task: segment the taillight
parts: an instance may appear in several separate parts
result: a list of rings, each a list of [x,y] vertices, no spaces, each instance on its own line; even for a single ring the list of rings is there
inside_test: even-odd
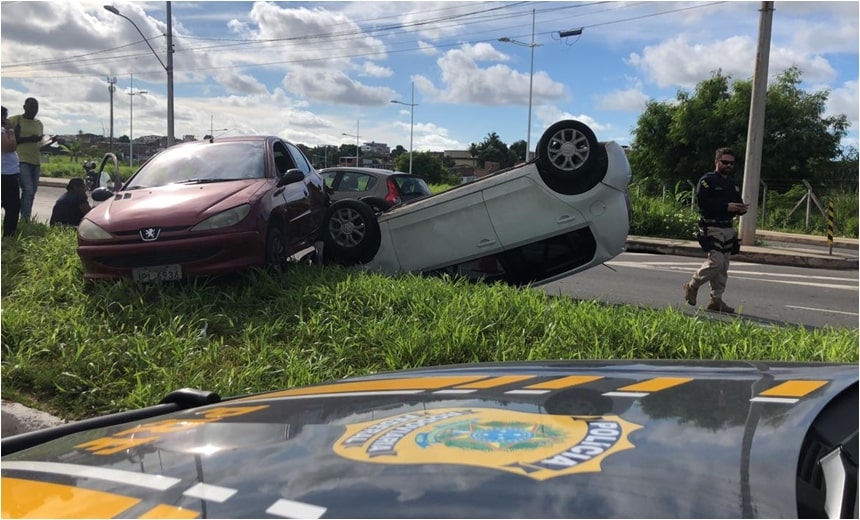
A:
[[[387,178],[387,188],[388,192],[385,199],[390,205],[397,205],[401,203],[401,199],[399,195],[399,191],[392,177]]]

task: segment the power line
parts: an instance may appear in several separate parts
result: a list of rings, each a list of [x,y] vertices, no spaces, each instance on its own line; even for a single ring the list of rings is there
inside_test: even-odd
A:
[[[420,51],[422,48],[412,42],[405,42],[410,46],[400,49],[387,49],[375,52],[367,52],[320,57],[291,59],[249,64],[186,68],[175,68],[177,72],[197,72],[234,69],[239,70],[251,68],[355,58]],[[323,42],[339,36],[342,41],[346,35],[354,38],[365,38],[369,35],[366,29],[355,30],[357,31],[261,40],[245,40],[234,45],[266,45],[257,51],[269,52],[274,47],[281,47],[299,44],[306,45],[308,40],[316,39]],[[599,23],[582,25],[583,29],[610,25],[708,7],[724,3],[724,1],[713,2]],[[395,24],[384,30],[392,31],[400,29],[402,34],[408,34],[412,31],[402,30],[407,27],[416,27],[453,20],[478,13],[491,13],[510,6],[510,5],[428,21],[416,22],[412,24]],[[66,61],[80,62],[82,58],[124,48],[144,41],[140,40],[134,43],[101,51],[97,51],[76,57],[47,60],[52,64],[60,64]],[[432,47],[442,49],[468,44],[486,43],[497,41],[496,37],[436,44]],[[128,55],[86,58],[82,61],[89,62],[97,60],[100,64],[109,61],[114,62],[144,56],[149,54]],[[14,71],[4,71],[5,75],[13,77],[24,77],[32,79],[53,78],[71,78],[91,75],[83,73],[59,76],[53,73],[49,76],[35,76],[31,74],[24,76],[15,76]],[[498,13],[482,17],[482,22],[512,18],[520,18],[524,12]],[[555,12],[563,10],[602,4],[611,2],[594,2],[587,4],[578,4],[556,8],[541,9],[540,13]],[[232,46],[232,44],[221,46],[217,45],[184,49],[176,49],[175,54],[190,52],[199,52]],[[541,36],[556,34],[558,30],[535,33]],[[137,74],[157,73],[161,71],[154,69],[150,71],[133,71]],[[31,68],[31,64],[16,64],[10,66]],[[467,25],[475,22],[458,22],[452,26]],[[480,31],[498,33],[499,28]],[[513,6],[520,6],[528,2],[518,2]],[[273,42],[279,42],[283,45],[272,46]],[[631,7],[644,2],[624,6]],[[246,53],[256,49],[245,49]],[[591,14],[613,10],[608,9]],[[374,34],[381,31],[373,30]],[[442,25],[441,28],[451,27]]]

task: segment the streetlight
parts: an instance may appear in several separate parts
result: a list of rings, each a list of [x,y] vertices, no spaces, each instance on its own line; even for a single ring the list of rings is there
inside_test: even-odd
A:
[[[392,103],[408,106],[411,108],[410,131],[410,138],[409,161],[409,174],[412,174],[412,164],[413,142],[414,116],[414,107],[418,105],[414,103],[414,80],[411,86],[412,95],[411,93],[411,103],[407,103],[395,100],[389,101]]]
[[[130,97],[130,121],[129,144],[129,165],[133,170],[133,100],[135,95],[147,94],[147,90],[142,90],[134,91],[133,86],[133,74],[130,74],[130,89],[128,93]]]
[[[346,136],[351,137],[355,137],[356,139],[356,167],[360,166],[358,162],[359,160],[360,149],[359,146],[359,141],[360,137],[359,132],[359,121],[357,121],[357,131],[356,135],[345,133],[340,134]]]
[[[167,18],[167,63],[165,64],[151,45],[148,40],[133,20],[120,13],[116,7],[107,5],[103,6],[106,10],[129,21],[138,32],[155,56],[160,64],[165,70],[167,74],[167,144],[168,148],[173,145],[175,141],[174,134],[174,99],[173,76],[173,63],[172,56],[173,52],[172,35],[172,11],[171,2],[166,2]]]
[[[527,145],[525,155],[525,161],[529,161],[530,149],[531,119],[533,86],[534,64],[534,48],[542,45],[534,43],[535,33],[535,9],[533,9],[533,16],[531,44],[515,40],[507,37],[499,38],[499,41],[527,47],[531,48],[531,65],[529,87],[528,117],[527,140]]]

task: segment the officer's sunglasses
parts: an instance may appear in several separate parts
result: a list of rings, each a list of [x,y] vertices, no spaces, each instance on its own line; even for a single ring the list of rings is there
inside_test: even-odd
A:
[[[731,161],[721,160],[719,161],[722,165],[729,166],[733,166],[735,163],[735,161]]]

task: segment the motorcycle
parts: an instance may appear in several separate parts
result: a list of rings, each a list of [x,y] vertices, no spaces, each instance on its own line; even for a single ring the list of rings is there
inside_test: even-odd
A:
[[[98,187],[99,181],[99,174],[96,169],[96,165],[95,161],[85,161],[82,165],[85,171],[85,180],[87,191],[92,191]]]
[[[95,161],[85,161],[82,165],[85,171],[85,181],[87,190],[91,192],[100,187],[105,187],[113,190],[117,190],[121,184],[118,161],[115,155],[111,153],[106,153],[97,169]],[[104,170],[108,160],[112,160],[113,164],[114,178],[112,179],[110,174]],[[114,185],[109,185],[112,180]]]

